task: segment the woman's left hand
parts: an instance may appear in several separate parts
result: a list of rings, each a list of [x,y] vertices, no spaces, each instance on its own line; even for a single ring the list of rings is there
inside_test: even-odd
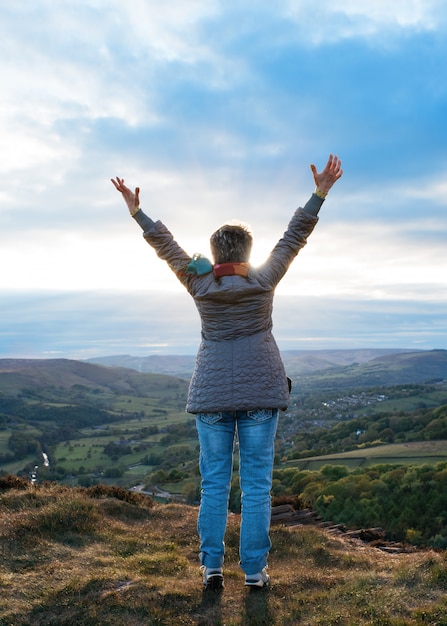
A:
[[[139,209],[139,187],[135,187],[135,192],[132,192],[124,183],[124,179],[120,179],[118,176],[116,179],[117,180],[111,179],[111,181],[115,187],[122,195],[132,217]]]

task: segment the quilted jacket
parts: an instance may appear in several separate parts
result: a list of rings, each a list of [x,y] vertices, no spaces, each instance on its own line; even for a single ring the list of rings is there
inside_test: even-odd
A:
[[[296,210],[284,234],[272,251],[263,265],[249,268],[248,276],[232,275],[215,278],[212,271],[201,275],[189,274],[186,269],[192,258],[177,243],[165,225],[159,221],[154,222],[140,210],[134,217],[143,229],[145,240],[153,247],[160,258],[166,261],[193,298],[201,319],[201,340],[189,389],[186,410],[191,413],[265,409],[287,409],[289,394],[287,378],[278,347],[272,334],[272,314],[274,290],[312,231],[318,220],[317,213],[321,202],[314,194],[304,208],[313,204],[314,214],[301,208]]]

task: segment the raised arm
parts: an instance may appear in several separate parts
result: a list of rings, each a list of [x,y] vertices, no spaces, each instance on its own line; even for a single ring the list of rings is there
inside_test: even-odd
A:
[[[159,220],[155,222],[140,209],[139,202],[139,195],[140,190],[137,186],[134,192],[124,184],[124,179],[117,178],[111,181],[115,187],[122,195],[130,213],[130,214],[142,229],[144,238],[149,245],[153,248],[160,259],[166,261],[170,268],[175,274],[182,284],[189,290],[189,284],[192,276],[187,269],[192,259],[190,255],[184,251],[181,247],[174,239],[172,234],[166,226]]]
[[[274,248],[265,263],[257,269],[267,282],[273,286],[277,285],[298,253],[306,244],[307,240],[318,220],[318,213],[329,191],[337,180],[342,176],[341,162],[338,157],[331,154],[323,171],[319,173],[313,163],[310,167],[312,171],[316,188],[314,192],[302,209],[300,208],[294,213],[286,231]]]

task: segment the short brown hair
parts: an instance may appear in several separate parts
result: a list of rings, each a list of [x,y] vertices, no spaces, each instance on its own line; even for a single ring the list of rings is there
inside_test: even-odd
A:
[[[225,224],[212,234],[210,240],[211,250],[215,263],[219,264],[224,263],[229,263],[248,262],[250,256],[253,240],[252,235],[247,226],[239,225]]]

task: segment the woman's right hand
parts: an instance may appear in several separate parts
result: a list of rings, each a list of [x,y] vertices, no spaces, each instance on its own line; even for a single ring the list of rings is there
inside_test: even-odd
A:
[[[342,176],[343,172],[341,168],[341,162],[339,158],[330,154],[328,161],[324,169],[321,173],[318,173],[316,168],[313,164],[310,166],[312,171],[316,187],[320,191],[327,194],[335,182]]]

